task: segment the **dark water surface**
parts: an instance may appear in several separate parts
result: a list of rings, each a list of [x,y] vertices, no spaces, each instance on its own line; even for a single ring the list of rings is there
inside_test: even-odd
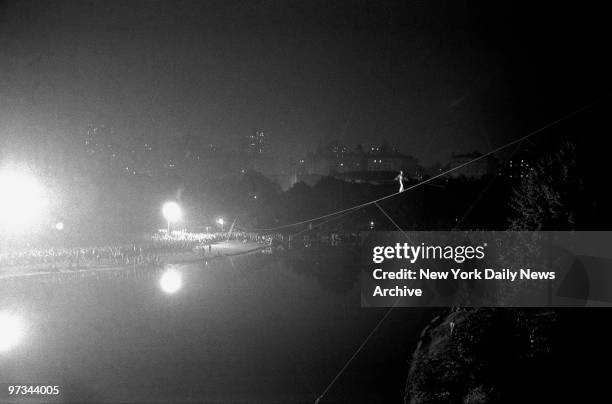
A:
[[[281,254],[254,254],[211,262],[169,266],[163,269],[145,269],[49,275],[0,281],[0,310],[19,318],[24,328],[23,334],[13,348],[0,353],[0,383],[60,385],[62,401],[197,402],[313,402],[356,350],[388,309],[360,308],[359,286],[352,268],[337,260],[291,259]],[[323,402],[401,402],[409,358],[422,328],[432,316],[432,311],[396,308],[327,394]],[[163,283],[159,281],[170,270]]]

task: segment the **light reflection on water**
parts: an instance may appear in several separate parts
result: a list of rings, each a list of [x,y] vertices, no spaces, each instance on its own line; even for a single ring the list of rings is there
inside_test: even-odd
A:
[[[174,294],[180,290],[183,286],[182,276],[180,272],[174,268],[170,268],[163,273],[162,274],[159,280],[159,285],[163,292],[167,294]]]
[[[21,316],[11,311],[5,310],[0,311],[0,354],[11,350],[20,344],[25,336],[26,330],[25,324]]]

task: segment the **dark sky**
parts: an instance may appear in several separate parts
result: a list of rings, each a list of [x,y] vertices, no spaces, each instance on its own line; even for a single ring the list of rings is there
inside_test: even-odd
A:
[[[374,1],[204,1],[200,2],[112,1],[51,1],[3,2],[0,11],[0,130],[10,137],[30,131],[65,139],[77,137],[87,122],[112,124],[125,145],[153,140],[159,144],[187,133],[202,136],[227,148],[236,148],[240,140],[256,129],[266,129],[275,150],[285,150],[295,156],[333,138],[348,143],[389,141],[426,164],[446,160],[451,152],[485,151],[584,104],[601,92],[602,83],[585,76],[594,64],[598,74],[605,70],[601,63],[585,59],[596,48],[599,56],[607,52],[598,46],[604,42],[595,19],[600,10],[570,7],[560,11],[556,3],[538,8],[526,4],[458,1],[439,2],[431,1],[392,2]]]

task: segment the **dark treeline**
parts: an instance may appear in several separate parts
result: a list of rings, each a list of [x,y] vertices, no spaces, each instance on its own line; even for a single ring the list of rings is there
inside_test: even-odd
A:
[[[379,202],[380,207],[403,229],[444,229],[472,227],[500,229],[507,225],[505,216],[498,207],[509,199],[511,192],[511,185],[491,176],[479,180],[445,179],[438,179],[401,194]],[[348,183],[328,176],[312,187],[300,182],[286,192],[278,195],[269,205],[260,204],[252,207],[252,224],[256,227],[274,227],[310,219],[359,205],[397,192],[397,184],[393,182],[381,185],[361,184]],[[377,230],[396,230],[395,225],[373,204],[350,212],[343,216],[329,221],[324,225],[348,231],[366,230],[372,227]],[[298,231],[306,228],[306,224],[289,229],[289,231]],[[315,221],[312,225],[317,226],[321,221]]]

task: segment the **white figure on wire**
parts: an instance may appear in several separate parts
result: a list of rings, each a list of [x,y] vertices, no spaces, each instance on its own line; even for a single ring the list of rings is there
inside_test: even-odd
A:
[[[398,180],[400,186],[399,189],[399,193],[403,192],[404,190],[404,185],[403,181],[404,179],[403,172],[401,169],[400,172],[396,178],[394,179]]]

